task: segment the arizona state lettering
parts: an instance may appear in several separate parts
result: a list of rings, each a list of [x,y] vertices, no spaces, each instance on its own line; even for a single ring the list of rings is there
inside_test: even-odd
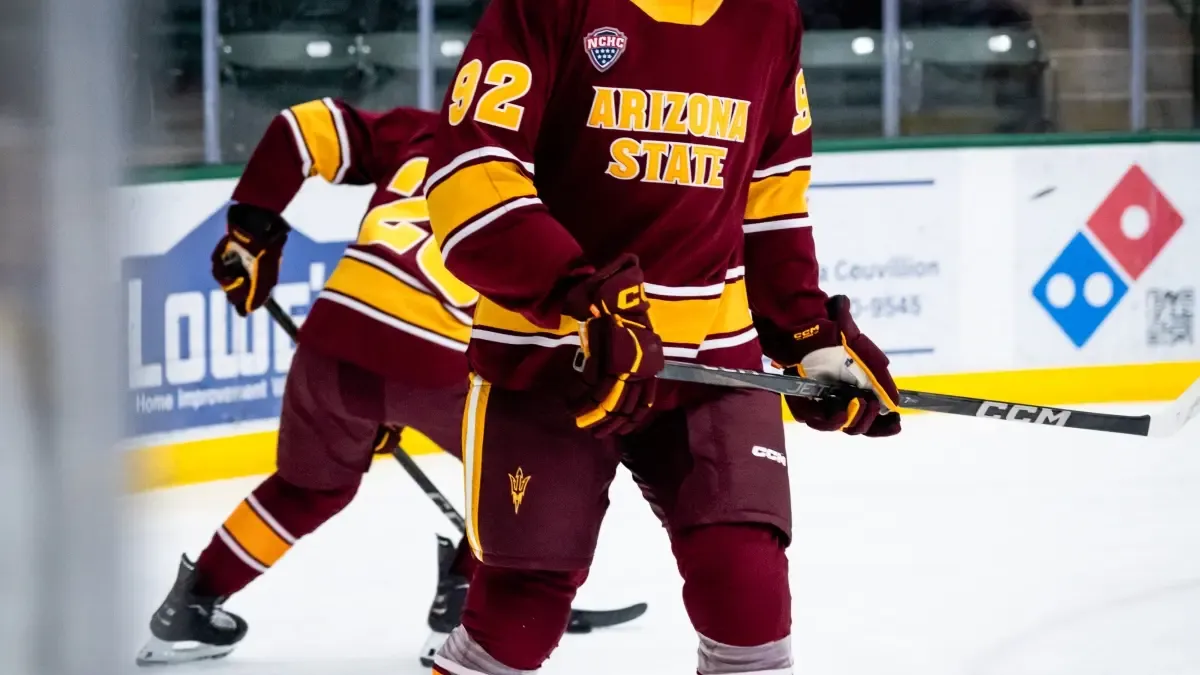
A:
[[[746,139],[750,101],[705,94],[596,86],[587,124],[591,128],[672,134],[740,143]],[[728,151],[726,147],[700,143],[651,140],[623,137],[613,140],[610,149],[612,160],[605,171],[608,175],[623,180],[639,179],[649,183],[665,183],[718,189],[724,187],[723,170]]]

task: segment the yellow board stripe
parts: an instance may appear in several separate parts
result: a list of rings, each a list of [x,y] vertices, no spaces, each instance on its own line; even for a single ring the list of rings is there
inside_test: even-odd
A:
[[[478,560],[483,561],[483,550],[479,530],[479,513],[486,411],[491,385],[478,376],[472,374],[470,391],[467,399],[463,423],[464,481],[466,496],[466,536],[473,553]]]
[[[250,506],[246,501],[242,501],[225,522],[224,527],[242,548],[247,553],[267,567],[272,566],[291,548],[290,544],[279,536]]]
[[[706,337],[743,331],[751,326],[752,322],[744,281],[739,279],[726,284],[720,298],[650,298],[650,319],[655,331],[660,335],[665,343],[676,345],[699,345]],[[565,336],[579,331],[579,322],[569,317],[564,317],[556,329],[547,329],[534,324],[520,314],[505,309],[485,298],[481,298],[475,312],[475,325],[481,328],[492,328],[511,333]]]
[[[438,242],[442,244],[453,230],[505,202],[522,197],[532,197],[537,195],[536,188],[530,179],[520,171],[515,163],[504,161],[488,161],[462,168],[435,185],[426,196],[429,208],[431,226]]]
[[[433,296],[413,288],[385,272],[364,262],[348,257],[342,259],[324,287],[362,301],[400,320],[464,344],[469,340],[470,328],[457,319]]]
[[[797,170],[787,174],[768,177],[751,183],[744,220],[753,221],[774,218],[784,215],[808,212],[807,193],[811,179],[811,172],[807,170]]]
[[[320,175],[328,181],[333,182],[345,160],[342,156],[342,146],[332,112],[322,100],[315,100],[294,106],[290,109],[296,119],[313,163],[313,175]]]
[[[126,451],[127,477],[126,490],[137,492],[234,478],[269,474],[276,469],[277,430],[252,433],[236,434],[201,440],[186,441]],[[439,446],[415,429],[406,426],[402,434],[401,445],[409,455],[424,455],[445,452]],[[383,455],[376,458],[380,461],[393,461],[389,456]]]
[[[1200,376],[1200,361],[1094,366],[995,372],[900,377],[896,379],[901,388],[1042,405],[1063,405],[1155,402],[1173,400]],[[248,476],[265,475],[275,470],[276,431],[263,431],[146,447],[122,453],[128,474],[127,490],[142,491]],[[441,450],[413,428],[405,428],[401,444],[410,455],[434,454]],[[378,461],[393,461],[382,455]]]

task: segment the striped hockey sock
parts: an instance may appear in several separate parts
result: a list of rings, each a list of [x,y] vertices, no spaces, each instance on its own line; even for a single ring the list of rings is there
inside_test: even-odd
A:
[[[300,539],[334,516],[350,503],[358,489],[358,484],[340,490],[322,491],[298,487],[287,482],[277,474],[272,474],[238,505],[217,531],[196,562],[196,593],[207,596],[229,596],[240,590],[271,567]]]

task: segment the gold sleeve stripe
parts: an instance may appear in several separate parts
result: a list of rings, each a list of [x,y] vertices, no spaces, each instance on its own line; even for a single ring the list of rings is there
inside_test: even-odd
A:
[[[319,175],[332,183],[340,183],[350,165],[350,148],[341,111],[331,99],[322,99],[307,102],[290,108],[289,112],[294,116],[303,142],[311,161],[311,166],[308,175]]]
[[[491,385],[477,375],[472,374],[470,380],[470,388],[463,417],[462,437],[464,481],[466,488],[466,534],[469,546],[477,559],[481,561],[485,560],[479,529],[479,513],[485,426],[487,407]]]
[[[727,334],[743,331],[752,325],[744,279],[738,279],[726,284],[719,297],[674,299],[654,298],[650,299],[650,318],[655,330],[665,343],[699,345],[707,336]],[[546,329],[532,323],[518,313],[507,310],[485,298],[481,298],[474,317],[478,329],[494,329],[509,334],[533,336],[551,336],[550,340],[528,341],[524,342],[497,336],[493,341],[505,341],[515,344],[525,343],[552,346],[561,342],[554,340],[553,336],[563,337],[575,334],[578,330],[578,321],[564,316],[558,329]],[[474,333],[479,338],[481,330]]]
[[[797,170],[786,174],[767,177],[750,183],[745,217],[747,221],[765,220],[787,215],[808,213],[807,194],[811,179],[811,172],[807,170]]]
[[[382,270],[354,258],[343,258],[325,285],[325,289],[356,299],[400,321],[463,344],[469,340],[470,328],[449,312],[436,297],[411,287]]]
[[[291,544],[285,540],[256,513],[247,502],[242,501],[223,525],[243,551],[265,566],[269,567],[276,563],[290,548]]]
[[[523,198],[536,198],[537,192],[533,183],[514,163],[507,161],[488,161],[466,166],[447,176],[426,193],[431,225],[438,242],[443,245],[443,256],[452,232],[470,221],[478,219],[504,204]]]

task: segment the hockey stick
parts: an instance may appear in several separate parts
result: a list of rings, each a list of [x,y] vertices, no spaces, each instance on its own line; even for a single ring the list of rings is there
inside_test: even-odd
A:
[[[1162,412],[1135,416],[1083,411],[1074,409],[1032,405],[906,390],[901,390],[899,404],[903,408],[948,414],[1142,436],[1165,437],[1174,435],[1192,418],[1200,414],[1200,380],[1197,380]],[[756,371],[713,367],[681,362],[669,361],[658,378],[668,380],[731,387],[760,389],[784,395],[812,398],[847,397],[872,394],[844,384],[826,383],[806,378]]]
[[[452,504],[403,448],[400,442],[402,435],[397,428],[397,445],[392,450],[392,455],[418,486],[446,518],[452,522],[461,535],[466,536],[466,525],[462,516]],[[590,633],[593,629],[614,626],[632,621],[643,615],[648,609],[647,603],[638,603],[629,606],[608,610],[571,609],[567,632],[574,634]],[[269,314],[291,339],[295,342],[298,336],[298,327],[292,317],[271,297],[263,304]]]

